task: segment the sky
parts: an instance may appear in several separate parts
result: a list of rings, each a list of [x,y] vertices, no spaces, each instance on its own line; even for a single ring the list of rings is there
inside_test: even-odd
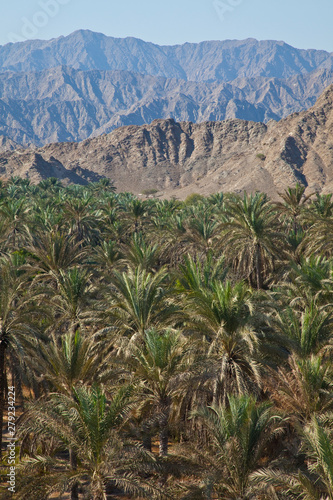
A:
[[[333,0],[327,0],[100,0],[2,0],[0,15],[0,45],[12,42],[35,38],[46,39],[67,35],[78,29],[88,29],[116,37],[124,37],[131,36],[162,45],[170,45],[209,40],[242,39],[248,38],[282,40],[297,48],[312,49],[322,49],[333,53]]]

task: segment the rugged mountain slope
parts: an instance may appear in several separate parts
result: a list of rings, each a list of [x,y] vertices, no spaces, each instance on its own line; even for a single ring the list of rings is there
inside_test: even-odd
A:
[[[82,29],[68,36],[47,41],[35,40],[0,46],[0,133],[24,146],[31,144],[39,146],[52,142],[65,141],[78,141],[112,131],[118,126],[150,123],[156,119],[173,118],[177,121],[191,121],[196,123],[234,118],[266,122],[271,119],[278,120],[293,112],[309,108],[326,86],[333,82],[333,55],[325,51],[296,49],[282,42],[271,41],[243,40],[212,41],[174,46],[160,46],[133,38],[117,39]]]
[[[260,77],[253,79],[239,79],[233,82],[189,82],[184,80],[170,79],[121,71],[79,71],[64,66],[40,72],[30,73],[8,73],[0,74],[0,133],[23,145],[34,144],[40,146],[46,143],[62,141],[78,141],[105,133],[111,132],[114,128],[124,125],[141,125],[159,118],[173,118],[177,121],[188,121],[197,122],[221,120],[228,118],[239,118],[266,122],[271,119],[279,120],[291,113],[310,107],[326,86],[333,82],[333,71],[317,70],[309,74],[297,75],[286,80]]]
[[[177,123],[173,120],[156,120],[151,125],[122,127],[108,134],[78,143],[67,143],[51,144],[39,149],[5,152],[0,155],[0,176],[18,175],[29,178],[35,183],[48,176],[55,176],[68,182],[85,182],[105,176],[113,180],[118,190],[128,190],[138,194],[143,189],[154,188],[160,190],[161,195],[183,197],[193,191],[207,194],[218,191],[264,190],[275,198],[278,192],[298,181],[306,185],[308,191],[333,192],[333,84],[320,97],[313,108],[290,116],[277,123],[272,121],[266,124],[235,120],[195,124],[186,122]]]
[[[332,69],[332,54],[324,51],[296,49],[283,42],[273,41],[258,41],[254,39],[243,40],[209,41],[196,44],[189,43],[173,46],[160,46],[134,38],[119,39],[86,30],[79,30],[68,36],[47,41],[35,40],[0,46],[0,71],[39,71],[59,66],[68,66],[76,69],[87,70],[95,69],[104,70],[123,70],[159,76],[197,81],[217,80],[230,81],[238,77],[256,77],[261,76],[279,78],[288,78],[293,75],[311,72],[318,68]]]
[[[2,135],[0,135],[0,153],[2,152],[9,151],[13,151],[13,150],[21,148],[21,146],[17,143],[13,141],[7,137]]]

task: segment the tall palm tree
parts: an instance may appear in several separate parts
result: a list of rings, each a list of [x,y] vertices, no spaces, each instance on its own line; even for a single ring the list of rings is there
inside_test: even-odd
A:
[[[304,242],[305,249],[305,253],[308,257],[312,254],[324,256],[331,257],[333,253],[333,216],[322,219],[318,217],[313,224],[309,228],[307,232],[307,236]]]
[[[127,231],[129,234],[136,233],[142,231],[144,225],[147,225],[148,221],[148,217],[150,210],[150,206],[148,202],[144,201],[134,198],[129,201],[129,203],[124,204],[123,209],[123,213],[122,217],[125,222],[127,227]]]
[[[291,305],[302,310],[314,303],[319,306],[332,303],[333,295],[332,282],[331,278],[332,274],[332,265],[330,261],[324,257],[311,255],[309,258],[302,258],[298,264],[291,262],[288,274],[288,278],[285,283],[282,283],[282,294],[287,290],[289,300]]]
[[[171,213],[165,223],[165,227],[162,228],[162,240],[166,248],[166,260],[169,266],[175,268],[182,259],[183,255],[188,252],[188,233],[186,229],[185,218],[184,213],[175,211],[176,212]]]
[[[145,332],[143,345],[133,347],[127,355],[126,360],[133,377],[133,382],[140,395],[145,412],[150,406],[150,413],[154,413],[153,424],[159,428],[159,452],[162,457],[167,456],[168,450],[169,421],[172,409],[181,395],[185,393],[191,374],[191,364],[192,358],[190,344],[178,331],[168,330],[161,332],[152,329]]]
[[[275,402],[276,406],[298,424],[304,425],[310,422],[311,418],[316,415],[321,416],[333,410],[333,386],[331,361],[323,361],[322,357],[313,355],[306,359],[297,359],[294,354],[288,360],[287,366],[282,366],[276,371],[271,370],[268,377],[268,384],[272,400]]]
[[[113,193],[116,191],[116,187],[113,185],[111,180],[107,178],[101,178],[99,181],[93,182],[89,184],[89,188],[94,194],[95,195],[99,197],[105,193]]]
[[[160,245],[156,243],[155,245],[147,244],[144,237],[142,233],[134,233],[131,242],[126,253],[126,259],[131,265],[135,267],[139,266],[144,269],[148,272],[152,272],[156,271],[159,263]]]
[[[218,221],[214,218],[212,209],[207,208],[203,209],[199,206],[192,210],[191,217],[187,224],[188,239],[190,246],[194,246],[197,252],[201,251],[206,255],[214,245],[219,233],[219,226]]]
[[[154,498],[155,491],[140,474],[145,474],[154,464],[154,457],[135,446],[126,443],[118,432],[127,418],[132,405],[132,389],[128,387],[120,389],[109,399],[104,391],[97,386],[92,388],[82,387],[73,388],[74,398],[61,394],[54,393],[44,400],[30,404],[19,433],[23,436],[22,448],[29,442],[29,436],[33,432],[35,453],[23,459],[21,465],[22,479],[17,497],[33,498],[36,490],[42,492],[40,499],[55,491],[60,492],[80,483],[84,485],[84,488],[93,500],[106,500],[108,487],[113,483],[127,493]],[[77,461],[70,466],[59,454],[45,456],[38,454],[38,449],[45,440],[53,440],[55,450],[64,452],[70,449],[76,453]],[[78,499],[78,489],[72,489],[72,499]]]
[[[259,337],[253,327],[253,318],[254,306],[252,290],[243,282],[232,285],[230,281],[222,283],[218,278],[211,279],[208,274],[202,279],[200,268],[196,268],[193,262],[188,261],[187,267],[183,267],[183,274],[180,279],[185,297],[184,307],[188,317],[188,326],[198,334],[200,349],[206,353],[214,382],[214,400],[227,402],[227,393],[241,394],[260,384],[260,366],[258,354]]]
[[[32,209],[30,228],[30,233],[34,234],[36,232],[53,232],[55,227],[60,227],[63,223],[63,215],[59,205],[53,203],[48,199],[42,203],[39,197],[34,202]]]
[[[211,499],[216,498],[215,493],[220,498],[226,500],[248,500],[256,498],[257,488],[252,478],[253,473],[261,467],[265,458],[268,443],[283,431],[282,421],[278,414],[274,413],[269,403],[257,403],[253,397],[247,396],[234,397],[229,395],[229,407],[215,406],[198,409],[193,413],[193,417],[200,420],[203,424],[211,441],[211,447],[209,459],[209,465],[205,485],[198,490],[202,492],[201,498]],[[185,497],[189,499],[199,498],[198,493],[194,488],[193,494]]]
[[[103,240],[98,246],[94,248],[93,262],[97,264],[98,277],[99,275],[108,282],[111,278],[114,269],[124,268],[124,256],[119,246],[116,242],[111,240],[107,241]]]
[[[46,191],[50,193],[55,194],[59,192],[59,191],[63,189],[63,186],[60,180],[54,177],[49,177],[46,179],[41,180],[38,185],[39,190]]]
[[[0,428],[2,431],[5,401],[5,390],[7,385],[8,367],[9,357],[16,356],[16,362],[22,362],[24,352],[38,334],[37,323],[34,319],[42,310],[36,308],[36,304],[33,303],[34,296],[27,286],[26,275],[19,273],[9,260],[0,263]],[[0,438],[0,458],[2,451],[2,432]]]
[[[30,209],[25,198],[24,197],[17,200],[5,200],[0,207],[0,213],[7,227],[7,245],[11,245],[11,248],[15,250],[26,240],[28,233],[28,228],[27,226]]]
[[[318,218],[318,216],[324,218],[331,217],[333,214],[333,207],[332,194],[322,194],[316,193],[316,198],[312,200],[310,205],[306,214],[310,220],[314,220],[314,218]]]
[[[277,315],[272,321],[272,328],[279,332],[285,340],[285,347],[300,359],[304,359],[314,354],[327,355],[332,349],[332,336],[331,332],[332,324],[332,312],[316,306],[313,302],[310,306],[305,308],[303,312],[298,313],[290,307],[286,307],[281,311]]]
[[[183,263],[179,265],[179,271],[177,275],[177,290],[181,293],[187,294],[200,293],[205,289],[211,289],[212,284],[217,281],[224,282],[227,275],[228,269],[225,264],[225,257],[214,258],[212,252],[209,252],[205,258],[205,259],[194,258],[190,255],[184,256]]]
[[[94,296],[96,289],[92,281],[92,273],[84,269],[78,267],[74,267],[66,270],[61,270],[56,277],[57,288],[53,291],[53,295],[50,300],[54,313],[57,318],[54,326],[66,325],[66,328],[70,331],[75,332],[78,328],[82,328],[86,325],[97,320],[96,311],[96,307],[93,302]]]
[[[228,219],[221,224],[221,248],[225,253],[230,262],[237,271],[241,272],[243,277],[250,279],[252,283],[256,283],[258,289],[263,288],[265,279],[268,275],[269,271],[273,270],[275,261],[281,257],[282,246],[284,239],[284,235],[278,222],[277,214],[272,205],[264,194],[260,193],[253,195],[248,195],[245,193],[243,199],[237,196],[233,197],[226,203],[225,208]]]
[[[171,295],[171,290],[167,286],[168,275],[165,269],[160,270],[154,274],[149,273],[142,269],[138,268],[134,270],[129,269],[128,273],[120,273],[114,270],[114,275],[112,281],[111,296],[107,313],[115,320],[117,326],[134,340],[138,337],[143,340],[145,331],[151,327],[164,328],[168,325],[172,325],[179,316],[180,308],[174,302]]]
[[[279,212],[286,216],[291,222],[292,228],[295,233],[296,233],[299,227],[299,219],[304,211],[306,204],[310,198],[314,194],[312,193],[306,196],[305,195],[305,186],[298,183],[294,188],[288,187],[283,193],[279,193],[279,196],[283,199],[284,203],[279,202],[277,205]]]
[[[98,222],[101,216],[100,211],[93,210],[92,203],[92,197],[88,195],[88,196],[80,198],[70,198],[65,202],[63,210],[64,210],[64,219],[68,222],[70,230],[70,235],[73,235],[76,243],[82,244],[83,242],[87,243],[93,241],[98,241],[99,235]]]
[[[53,333],[48,342],[39,342],[34,346],[35,354],[30,364],[40,378],[48,383],[52,390],[72,396],[72,387],[81,384],[92,384],[106,367],[108,360],[106,350],[104,350],[101,342],[98,342],[95,335],[88,335],[84,336],[79,330],[68,332],[59,338]]]
[[[276,492],[283,492],[282,498],[291,499],[322,500],[333,500],[333,450],[331,436],[331,431],[324,428],[314,416],[309,424],[302,433],[303,442],[301,451],[305,454],[306,469],[300,469],[294,472],[286,469],[282,463],[280,468],[267,468],[256,472],[252,477],[255,482],[264,486],[268,485],[273,486]]]
[[[33,235],[32,240],[27,249],[31,257],[31,261],[30,270],[37,280],[51,281],[54,282],[59,275],[61,270],[66,270],[82,262],[85,252],[80,248],[80,244],[75,242],[73,237],[62,231],[56,229],[46,233],[44,232]]]

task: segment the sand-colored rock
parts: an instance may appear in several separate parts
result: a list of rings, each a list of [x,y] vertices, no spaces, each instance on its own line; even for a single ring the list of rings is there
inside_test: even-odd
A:
[[[282,189],[299,182],[307,186],[307,191],[333,192],[333,84],[322,95],[310,110],[294,114],[278,122],[271,121],[267,124],[232,119],[220,122],[210,122],[195,124],[188,122],[177,123],[173,120],[155,120],[150,125],[121,127],[108,134],[78,143],[55,143],[40,148],[5,152],[0,155],[0,177],[15,175],[29,178],[35,183],[48,176],[58,177],[65,182],[87,182],[97,180],[104,176],[112,179],[118,191],[130,191],[137,194],[149,188],[158,189],[161,196],[176,196],[182,198],[191,192],[207,194],[219,191],[264,191],[275,198]]]

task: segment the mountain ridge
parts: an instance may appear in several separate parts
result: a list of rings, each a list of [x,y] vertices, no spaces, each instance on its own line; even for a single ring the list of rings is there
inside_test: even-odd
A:
[[[169,133],[185,134],[189,143],[199,139],[200,134],[224,134],[220,126],[204,125],[210,122],[237,119],[267,123],[282,120],[292,113],[310,108],[326,87],[333,83],[333,54],[325,51],[296,49],[282,41],[233,40],[192,43],[170,46],[160,46],[131,37],[119,39],[85,30],[80,30],[67,36],[46,41],[36,40],[0,46],[0,151],[11,151],[20,147],[40,148],[46,144],[65,142],[79,142],[116,131],[119,127],[147,125],[145,134],[150,134],[149,125],[155,121],[172,119],[180,123],[192,122],[203,126],[194,129],[196,137],[192,138],[187,131],[171,127]],[[86,163],[78,177],[87,180],[90,174],[90,165]],[[65,178],[71,178],[70,169],[60,174]],[[42,163],[39,157],[31,161],[36,167]],[[122,131],[115,134],[121,143]],[[242,125],[238,125],[241,134],[245,133]],[[171,141],[177,147],[174,137]]]
[[[183,198],[192,192],[207,194],[218,191],[264,191],[274,198],[287,187],[299,182],[306,186],[306,193],[315,191],[323,193],[333,192],[333,84],[325,91],[310,110],[293,114],[277,122],[272,121],[266,124],[235,119],[218,122],[206,122],[198,124],[187,122],[177,123],[173,119],[155,120],[149,125],[121,127],[108,134],[86,140],[79,143],[71,142],[46,145],[42,148],[23,149],[0,154],[0,174],[4,179],[14,175],[30,178],[33,183],[52,175],[66,182],[76,182],[85,183],[105,177],[112,179],[119,191],[131,191],[137,194],[147,189],[157,189],[159,196],[175,196]]]
[[[116,38],[86,30],[79,30],[69,35],[49,40],[29,40],[25,42],[10,43],[0,47],[0,71],[29,71],[40,70],[63,65],[83,70],[95,69],[106,70],[126,70],[170,78],[178,78],[194,81],[220,80],[229,81],[239,77],[251,77],[260,76],[286,78],[296,74],[307,73],[322,66],[327,69],[332,69],[333,61],[333,54],[323,50],[307,49],[297,49],[282,41],[266,40],[261,41],[251,38],[243,40],[208,41],[168,46],[162,46],[132,37]]]
[[[24,146],[32,144],[39,146],[52,142],[79,141],[105,133],[109,133],[117,127],[127,125],[143,125],[159,118],[166,119],[170,117],[178,121],[204,122],[232,118],[251,119],[257,121],[279,120],[291,113],[311,106],[320,94],[333,80],[333,71],[325,70],[316,70],[310,74],[296,75],[287,80],[259,77],[252,79],[240,79],[230,82],[192,82],[121,71],[101,71],[97,70],[83,71],[65,67],[59,67],[35,73],[0,73],[0,134],[7,136],[12,140]]]

